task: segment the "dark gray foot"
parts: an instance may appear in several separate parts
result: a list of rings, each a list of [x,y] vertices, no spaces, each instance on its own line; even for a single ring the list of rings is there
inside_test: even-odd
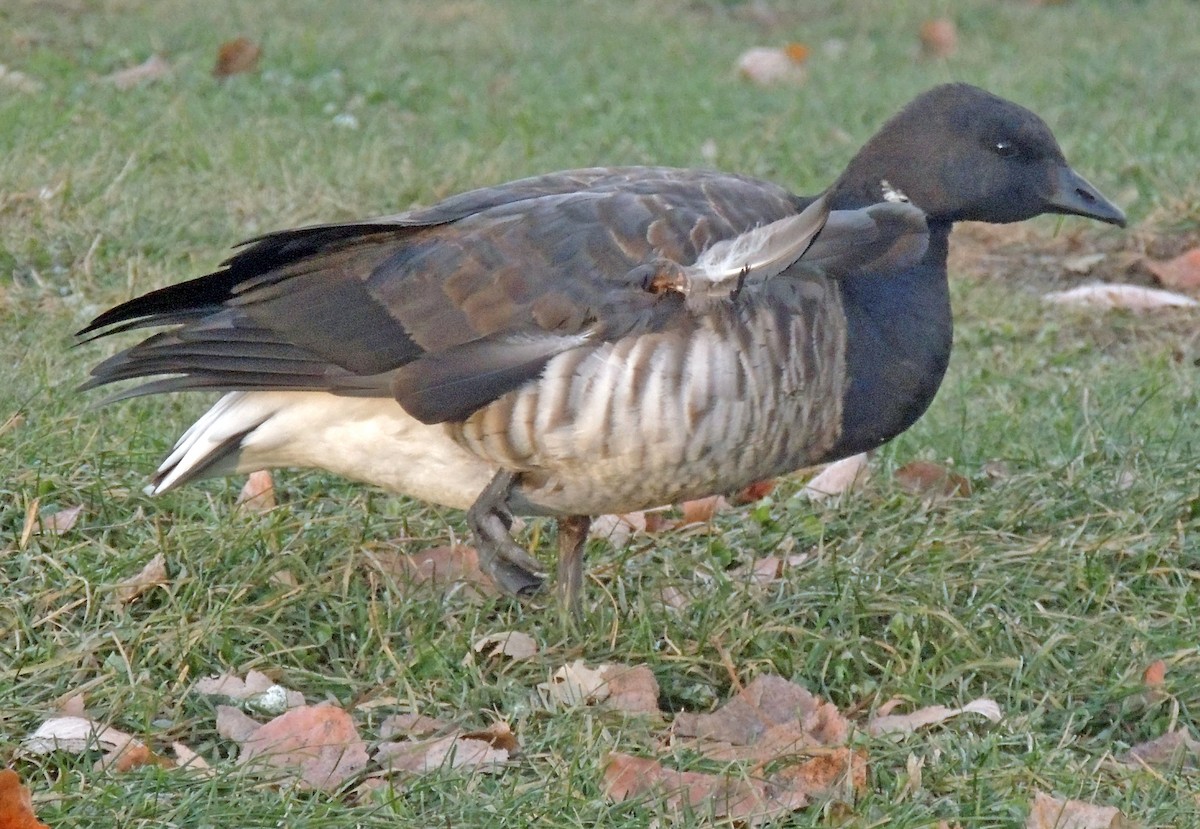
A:
[[[511,539],[512,515],[507,505],[508,496],[515,479],[515,473],[500,470],[468,511],[468,521],[475,538],[481,570],[490,576],[503,591],[515,596],[528,596],[540,590],[544,583],[546,574],[541,564]]]

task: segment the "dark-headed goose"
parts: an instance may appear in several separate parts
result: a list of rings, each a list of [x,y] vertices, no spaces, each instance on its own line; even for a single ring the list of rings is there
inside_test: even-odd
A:
[[[576,607],[589,515],[624,512],[716,493],[876,447],[908,428],[929,406],[946,369],[953,335],[945,264],[951,227],[958,220],[1012,222],[1045,213],[1076,214],[1123,226],[1124,215],[1069,166],[1048,126],[1032,112],[977,88],[957,83],[926,91],[882,126],[824,195],[801,197],[771,183],[719,172],[660,168],[599,168],[556,173],[477,190],[399,216],[278,232],[252,242],[212,274],[145,294],[98,316],[81,334],[99,336],[151,325],[168,327],[97,365],[86,387],[161,375],[118,396],[203,388],[228,392],[181,437],[153,478],[152,492],[164,491],[197,478],[276,467],[316,467],[436,503],[467,508],[482,564],[505,590],[521,594],[543,583],[542,567],[508,536],[512,513],[559,517],[559,586],[566,605]]]

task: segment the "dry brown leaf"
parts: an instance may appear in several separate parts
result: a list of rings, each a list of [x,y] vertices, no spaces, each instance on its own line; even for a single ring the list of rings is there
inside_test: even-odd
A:
[[[156,81],[169,75],[171,71],[171,64],[160,55],[154,54],[141,64],[116,71],[106,76],[102,80],[111,84],[119,90],[126,91],[140,85]]]
[[[364,767],[369,760],[366,748],[351,718],[343,709],[328,703],[292,709],[258,728],[242,742],[238,763],[281,771],[307,787],[328,791],[335,790]]]
[[[547,681],[536,686],[544,704],[550,707],[575,707],[602,704],[607,708],[631,714],[658,714],[658,685],[653,673],[644,665],[633,666],[619,663],[606,663],[592,669],[580,659],[558,668]]]
[[[1165,696],[1164,688],[1165,684],[1166,665],[1165,661],[1160,659],[1155,661],[1148,665],[1143,674],[1143,682],[1148,700],[1152,702],[1162,700]]]
[[[381,572],[394,577],[403,585],[430,585],[454,590],[461,589],[465,597],[477,600],[498,594],[498,589],[493,581],[480,570],[476,549],[464,546],[440,546],[412,554],[403,554],[386,551],[371,550],[366,552],[367,561]]]
[[[454,726],[438,719],[416,714],[407,713],[390,715],[384,719],[380,726],[380,737],[386,741],[396,736],[423,737],[451,730]]]
[[[1037,792],[1032,803],[1030,815],[1026,823],[1026,829],[1116,829],[1127,825],[1116,807],[1098,806],[1075,800],[1061,800],[1042,792]]]
[[[925,21],[921,24],[918,35],[923,55],[928,57],[943,58],[950,56],[957,50],[958,40],[957,30],[954,21],[948,18],[933,18]]]
[[[280,685],[262,672],[250,670],[244,679],[232,674],[224,674],[202,678],[195,683],[193,690],[198,693],[211,696],[221,696],[234,700],[243,701],[251,708],[261,712],[276,715],[290,709],[303,706],[306,702],[303,694]]]
[[[106,753],[95,765],[95,769],[110,769],[117,772],[126,772],[134,768],[149,765],[154,765],[172,768],[175,764],[153,753],[145,744],[138,742],[123,749],[115,749]]]
[[[856,793],[866,790],[867,776],[867,754],[862,750],[852,750],[843,746],[813,757],[798,765],[788,766],[775,775],[772,779],[790,781],[792,790],[802,792],[807,796],[837,796],[848,801]]]
[[[73,528],[83,511],[83,505],[76,505],[62,509],[50,514],[43,514],[38,516],[39,533],[59,535],[65,533]]]
[[[774,491],[777,481],[773,479],[769,479],[748,485],[732,495],[729,500],[732,505],[742,505],[752,503],[764,498]]]
[[[1200,767],[1200,741],[1195,740],[1186,729],[1178,729],[1166,733],[1156,739],[1136,745],[1120,758],[1120,762],[1133,767],[1141,767],[1145,765],[1156,767],[1168,767],[1181,766],[1186,769],[1193,770]]]
[[[499,722],[482,731],[456,733],[433,739],[381,743],[374,756],[376,762],[394,771],[425,773],[442,768],[467,768],[481,772],[495,772],[515,756],[520,748],[516,738],[507,723]]]
[[[500,657],[506,657],[515,661],[530,659],[538,653],[538,647],[536,641],[529,635],[519,631],[502,631],[482,637],[473,644],[472,648],[473,652],[482,654],[485,658]]]
[[[606,540],[616,548],[623,548],[635,534],[648,532],[647,512],[640,511],[632,513],[600,515],[594,518],[589,528],[589,537]]]
[[[589,668],[581,659],[558,668],[547,681],[536,686],[547,704],[568,707],[574,707],[597,704],[607,699],[610,689],[603,675],[604,670],[612,666],[602,665],[596,669]]]
[[[869,454],[861,453],[827,465],[806,484],[801,494],[810,500],[819,501],[828,500],[848,492],[858,484],[866,480],[869,474]]]
[[[450,735],[428,741],[392,743],[382,743],[373,758],[376,762],[394,771],[425,773],[442,768],[458,768],[469,767],[478,771],[494,771],[509,761],[510,755],[506,750],[495,748],[485,741],[467,738],[460,735]]]
[[[65,716],[51,718],[45,721],[31,734],[22,741],[22,747],[28,752],[39,755],[60,751],[76,754],[97,749],[110,753],[122,751],[131,747],[142,746],[141,742],[129,734],[118,729],[102,725],[84,717]]]
[[[1153,260],[1147,260],[1145,264],[1147,268],[1156,278],[1165,287],[1183,291],[1194,292],[1200,291],[1200,248],[1194,248],[1172,259],[1163,261]]]
[[[119,605],[127,605],[155,586],[164,585],[169,582],[165,562],[165,556],[162,552],[151,559],[137,574],[118,583],[114,590],[114,598]]]
[[[233,40],[224,42],[219,47],[212,75],[217,78],[224,78],[232,75],[251,72],[256,69],[262,54],[262,49],[259,45],[245,37],[239,37]]]
[[[461,735],[464,739],[478,740],[486,742],[493,748],[506,751],[512,756],[516,756],[519,751],[519,743],[514,732],[506,722],[500,721],[494,723],[487,728],[480,731],[466,732]]]
[[[50,829],[47,825],[38,821],[32,807],[32,799],[28,788],[24,786],[16,772],[9,769],[0,769],[0,829]]]
[[[1148,690],[1155,691],[1159,691],[1163,689],[1163,685],[1166,680],[1166,664],[1163,660],[1157,659],[1147,665],[1145,670],[1141,675],[1141,680],[1146,686]]]
[[[659,761],[613,752],[605,763],[604,786],[606,797],[615,802],[646,796],[659,798],[665,807],[675,812],[710,811],[715,816],[743,826],[755,826],[804,807],[809,801],[806,785],[821,775],[810,769],[802,773],[798,768],[789,770],[791,774],[776,774],[766,780],[740,775],[722,775],[679,771],[666,768]]]
[[[173,742],[172,747],[175,757],[175,765],[180,768],[204,773],[208,773],[212,771],[211,767],[205,759],[182,742]]]
[[[221,736],[240,744],[249,739],[262,726],[259,722],[251,718],[240,709],[232,706],[224,705],[217,705],[216,710],[216,718],[215,725],[217,733]]]
[[[741,54],[735,64],[738,75],[758,85],[765,86],[780,84],[790,84],[797,85],[803,83],[807,75],[804,65],[809,50],[801,44],[793,44],[783,48],[756,47],[748,50]]]
[[[872,717],[867,724],[867,732],[874,736],[892,733],[908,733],[927,726],[937,724],[965,713],[973,713],[981,715],[993,722],[1001,721],[1003,715],[997,703],[991,699],[981,698],[972,701],[960,708],[948,708],[944,706],[931,706],[919,709],[908,714],[891,714]]]
[[[272,475],[269,471],[261,470],[250,473],[236,500],[237,505],[255,512],[266,512],[276,507],[276,501]]]
[[[603,667],[601,675],[608,688],[608,696],[604,707],[630,714],[659,714],[658,700],[659,696],[659,687],[652,671],[645,665],[630,666],[621,664],[611,664]]]
[[[893,476],[901,488],[913,494],[935,498],[963,497],[971,495],[972,489],[969,480],[963,476],[941,465],[928,461],[916,460],[908,463],[896,470]]]
[[[766,752],[783,751],[795,753],[807,747],[841,745],[849,734],[849,724],[832,704],[823,702],[801,686],[775,675],[758,676],[714,713],[681,713],[676,716],[672,729],[675,736],[703,741],[696,748],[706,755],[728,759],[753,757]],[[751,747],[760,743],[764,746],[749,752],[737,751],[735,747]]]
[[[1184,295],[1167,291],[1126,284],[1091,284],[1068,290],[1047,293],[1042,297],[1046,302],[1072,307],[1104,309],[1150,310],[1168,307],[1200,307],[1200,302]]]
[[[86,712],[85,699],[83,694],[75,694],[59,702],[57,708],[59,714],[64,716],[87,717]]]
[[[682,516],[681,525],[704,524],[711,522],[716,514],[729,508],[728,502],[722,495],[715,495],[683,502],[679,506]]]

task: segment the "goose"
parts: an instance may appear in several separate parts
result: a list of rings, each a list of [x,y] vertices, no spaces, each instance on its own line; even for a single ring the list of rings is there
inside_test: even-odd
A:
[[[542,588],[548,571],[510,537],[514,515],[554,516],[558,524],[557,593],[563,606],[577,613],[590,519],[718,493],[875,448],[908,429],[928,408],[946,371],[953,341],[946,254],[956,221],[1014,222],[1051,212],[1125,226],[1124,213],[1070,166],[1045,121],[1023,107],[965,83],[926,90],[883,124],[824,193],[806,198],[765,180],[711,170],[646,167],[591,168],[552,173],[470,191],[399,215],[274,232],[246,243],[213,273],[146,293],[104,312],[78,333],[86,340],[146,327],[161,329],[97,364],[83,388],[143,379],[109,400],[190,389],[225,393],[180,438],[152,478],[148,492],[162,493],[199,478],[283,467],[317,468],[425,501],[465,509],[482,567],[506,593],[525,595]]]

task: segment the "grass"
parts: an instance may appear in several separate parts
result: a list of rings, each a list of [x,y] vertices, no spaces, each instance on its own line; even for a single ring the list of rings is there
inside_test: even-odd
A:
[[[1200,712],[1200,398],[1196,315],[1087,314],[1046,308],[1037,296],[1065,276],[1055,257],[1065,249],[1176,250],[1195,240],[1200,204],[1198,7],[1192,2],[954,3],[780,2],[780,23],[768,31],[722,2],[209,3],[129,0],[17,0],[0,9],[1,60],[45,84],[37,94],[0,90],[0,489],[0,758],[17,765],[51,826],[648,825],[654,804],[607,804],[599,786],[604,752],[651,748],[653,728],[595,710],[549,715],[529,705],[529,689],[565,660],[647,662],[672,710],[708,710],[731,692],[724,652],[743,681],[768,671],[793,678],[843,707],[866,711],[897,695],[923,706],[993,696],[1008,715],[997,727],[959,722],[896,742],[872,741],[869,790],[853,805],[852,826],[1018,826],[1035,788],[1117,806],[1147,827],[1200,825],[1196,772],[1118,770],[1108,758],[1175,725],[1195,728]],[[211,269],[233,242],[273,228],[398,211],[473,186],[564,167],[625,163],[706,164],[775,179],[808,193],[826,185],[877,123],[922,89],[950,78],[973,81],[1026,104],[1050,121],[1074,165],[1131,213],[1131,232],[1042,218],[1002,246],[1002,263],[955,269],[958,346],[946,384],[928,415],[876,457],[873,483],[838,508],[812,509],[787,482],[768,501],[722,516],[709,536],[653,535],[618,551],[596,549],[584,623],[565,631],[551,607],[401,594],[364,566],[364,548],[433,545],[465,533],[462,516],[307,473],[276,476],[285,506],[261,517],[232,509],[239,482],[211,482],[152,500],[139,493],[147,473],[206,399],[148,399],[95,411],[72,389],[109,345],[72,350],[70,333],[113,301]],[[151,768],[118,775],[92,771],[92,758],[17,759],[16,742],[70,695],[85,691],[91,713],[162,746],[179,738],[216,763],[233,751],[214,731],[212,703],[187,692],[200,675],[266,669],[313,700],[399,699],[399,708],[480,724],[495,716],[512,721],[526,753],[517,766],[491,778],[435,774],[374,801],[270,790],[228,769],[207,780]],[[742,49],[794,40],[813,46],[809,82],[799,90],[757,89],[739,82],[729,69]],[[976,485],[971,498],[929,505],[890,484],[889,471],[915,457],[952,463]],[[505,628],[529,631],[544,647],[544,661],[496,668],[461,662],[476,637]],[[726,571],[787,544],[812,558],[764,591],[749,590]],[[218,43],[242,33],[265,45],[261,72],[217,83],[208,74]],[[912,32],[936,10],[955,15],[963,48],[947,61],[917,60]],[[173,579],[125,610],[112,603],[112,586],[163,551]],[[83,503],[87,511],[71,532],[19,541],[33,501],[42,509]],[[123,92],[97,79],[160,51],[174,64],[168,80]],[[1140,674],[1156,658],[1168,663],[1164,698],[1146,700]],[[663,585],[678,584],[694,601],[678,612],[657,600]],[[908,755],[926,759],[922,788],[903,793]],[[792,818],[793,825],[827,825],[839,812],[821,805]],[[387,709],[359,717],[364,734]],[[358,129],[337,126],[337,114],[354,115]],[[301,588],[271,578],[286,569]]]

